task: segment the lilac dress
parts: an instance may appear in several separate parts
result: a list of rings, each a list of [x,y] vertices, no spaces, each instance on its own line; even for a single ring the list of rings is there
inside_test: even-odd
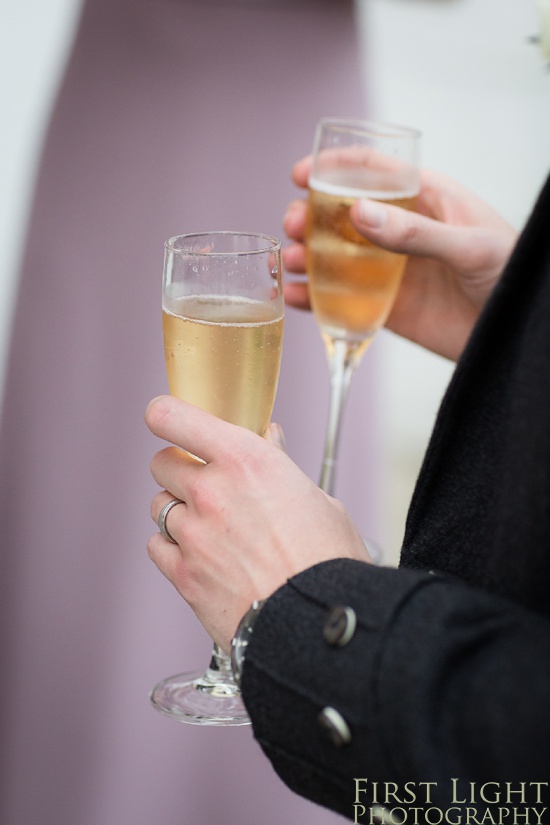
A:
[[[167,391],[160,321],[160,286],[163,240],[176,233],[214,229],[237,229],[281,234],[282,215],[295,192],[290,180],[291,164],[310,150],[316,120],[324,114],[362,116],[364,104],[352,3],[345,0],[194,0],[87,0],[49,128],[38,177],[22,271],[5,396],[1,449],[2,567],[0,601],[2,607],[1,802],[2,825],[230,825],[334,822],[338,818],[293,795],[278,779],[247,728],[220,729],[185,726],[157,714],[149,705],[148,692],[160,677],[206,665],[211,643],[188,607],[149,562],[144,545],[155,528],[148,513],[155,488],[147,464],[160,445],[145,429],[142,415],[149,398]],[[290,455],[315,479],[319,473],[329,379],[321,339],[309,314],[288,311],[282,376],[274,418],[284,425]],[[341,496],[368,531],[368,468],[356,459],[372,450],[372,428],[364,422],[361,392],[369,411],[372,368],[365,364],[346,423],[353,435],[342,457]]]

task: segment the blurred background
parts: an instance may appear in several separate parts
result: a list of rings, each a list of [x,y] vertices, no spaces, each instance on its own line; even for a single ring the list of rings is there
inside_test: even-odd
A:
[[[423,163],[472,187],[520,229],[550,168],[550,0],[358,0],[355,29],[346,0],[186,0],[87,0],[92,39],[81,39],[62,114],[73,114],[63,133],[50,132],[50,171],[42,185],[34,244],[25,272],[44,291],[31,301],[33,324],[20,325],[7,440],[12,466],[6,461],[0,507],[6,510],[0,552],[0,646],[8,664],[2,665],[0,760],[7,814],[2,825],[138,825],[157,821],[171,825],[251,824],[333,825],[337,817],[295,797],[281,785],[246,729],[189,729],[156,716],[146,700],[154,681],[184,666],[204,666],[210,647],[195,618],[146,558],[145,541],[152,529],[147,510],[153,487],[146,465],[156,446],[146,436],[141,413],[149,397],[165,389],[159,302],[162,240],[201,214],[252,214],[254,220],[282,216],[293,190],[288,180],[291,162],[310,150],[315,119],[323,115],[364,116],[415,126],[424,133]],[[438,407],[454,366],[383,331],[369,350],[352,385],[344,429],[338,491],[362,530],[382,546],[384,563],[397,563],[408,504]],[[82,6],[80,0],[0,0],[0,388],[5,374],[10,327],[37,168],[50,112],[70,50]],[[312,319],[295,314],[287,326],[286,369],[279,392],[289,451],[309,474],[319,472],[328,385],[323,348]],[[127,309],[117,261],[120,246],[136,255],[126,264],[126,278],[139,285],[140,313],[118,354],[119,328],[104,318],[104,300]],[[87,293],[87,313],[70,318],[59,295],[78,298],[94,276],[97,292]],[[218,122],[211,92],[220,78],[233,94],[218,97],[234,117]],[[221,144],[241,147],[249,177],[229,168]],[[214,22],[219,28],[224,55],[202,56]],[[164,117],[180,101],[194,104],[197,128],[188,129],[184,104],[177,120]],[[209,68],[208,92],[196,93],[195,75]],[[43,243],[50,216],[57,230],[53,252]],[[266,181],[280,169],[286,177],[275,197]],[[241,24],[248,15],[257,21],[262,41]],[[254,74],[246,49],[251,45],[264,74]],[[361,69],[357,64],[352,28],[360,31]],[[83,239],[93,251],[86,261],[77,257]],[[92,76],[81,68],[82,51],[94,64]],[[194,172],[200,198],[189,197],[190,178]],[[77,230],[67,251],[65,222]],[[191,202],[182,218],[180,185]],[[256,103],[260,96],[270,106],[268,118]],[[86,355],[82,374],[71,363]],[[91,218],[98,236],[84,236]],[[211,135],[199,130],[208,115]],[[102,88],[89,85],[97,70]],[[135,320],[136,301],[124,319]],[[214,167],[206,186],[200,176]]]
[[[521,228],[550,169],[550,7],[547,0],[415,0],[362,0],[360,6],[363,36],[365,72],[369,74],[372,115],[390,121],[414,124],[423,131],[423,164],[457,179],[487,200],[517,228]],[[408,504],[437,409],[452,371],[452,364],[384,331],[376,342],[381,383],[377,401],[384,413],[380,420],[384,462],[383,532],[389,556],[399,546]]]
[[[358,0],[358,11],[363,51],[363,67],[371,117],[416,126],[424,132],[423,164],[455,177],[487,199],[516,226],[521,228],[550,165],[550,49],[545,31],[550,14],[546,0],[394,0]],[[31,194],[46,122],[71,44],[81,4],[78,0],[4,0],[0,5],[0,107],[3,122],[0,144],[0,387],[4,372],[13,302]],[[383,331],[375,341],[367,358],[377,364],[376,391],[371,399],[381,459],[382,492],[377,506],[381,509],[376,538],[384,546],[387,561],[394,562],[400,544],[408,502],[439,402],[453,370],[449,363]],[[358,100],[358,115],[363,113],[363,102]]]

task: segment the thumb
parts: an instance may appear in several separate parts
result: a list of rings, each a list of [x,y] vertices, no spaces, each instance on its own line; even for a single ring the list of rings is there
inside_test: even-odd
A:
[[[355,227],[361,234],[378,245],[394,252],[438,259],[454,267],[463,268],[465,257],[469,257],[476,229],[472,227],[460,227],[443,223],[412,211],[378,201],[360,199],[351,207],[350,216]]]

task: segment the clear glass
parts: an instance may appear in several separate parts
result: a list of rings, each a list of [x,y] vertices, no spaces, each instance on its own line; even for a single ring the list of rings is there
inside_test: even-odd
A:
[[[268,427],[276,393],[282,349],[284,305],[280,240],[266,235],[228,232],[212,232],[173,237],[165,243],[162,310],[165,356],[170,393],[233,423],[264,435]],[[151,701],[158,710],[183,722],[206,725],[243,725],[249,722],[238,688],[233,679],[229,659],[215,644],[206,672],[180,674],[163,680],[152,690]]]
[[[420,132],[410,128],[370,122],[325,118],[319,122],[315,135],[312,167],[310,176],[306,244],[310,300],[326,347],[329,364],[331,387],[328,419],[320,487],[333,496],[341,424],[352,376],[370,342],[387,319],[399,288],[407,257],[385,251],[368,241],[354,229],[348,212],[356,199],[366,197],[414,210],[419,187],[419,156]]]

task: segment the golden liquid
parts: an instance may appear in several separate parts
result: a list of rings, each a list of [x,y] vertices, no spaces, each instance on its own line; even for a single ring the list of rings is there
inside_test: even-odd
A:
[[[271,417],[279,374],[283,331],[282,298],[266,303],[222,296],[187,296],[169,299],[169,310],[163,307],[163,324],[165,355],[170,393],[202,408],[227,421],[247,428],[261,435],[265,433]]]
[[[386,251],[368,241],[354,229],[349,216],[349,209],[360,194],[339,194],[335,188],[329,186],[325,192],[310,186],[307,234],[307,268],[312,306],[325,339],[338,338],[357,342],[364,341],[364,347],[385,321],[397,294],[406,262],[406,256]],[[384,202],[414,210],[415,197],[394,198],[390,196]],[[376,199],[382,200],[379,192]]]

